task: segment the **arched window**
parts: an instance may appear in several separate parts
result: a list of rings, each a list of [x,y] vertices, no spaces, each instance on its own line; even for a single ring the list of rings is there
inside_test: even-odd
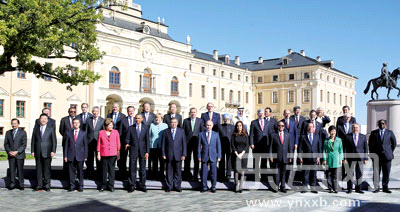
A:
[[[152,82],[152,74],[150,70],[145,68],[144,73],[142,80],[142,84],[141,86],[143,91],[149,93],[151,92]]]
[[[171,95],[173,96],[177,96],[179,93],[178,89],[178,85],[179,81],[178,81],[177,77],[174,76],[171,81]]]
[[[120,72],[118,68],[114,66],[113,66],[109,72],[109,88],[116,89],[120,89]]]

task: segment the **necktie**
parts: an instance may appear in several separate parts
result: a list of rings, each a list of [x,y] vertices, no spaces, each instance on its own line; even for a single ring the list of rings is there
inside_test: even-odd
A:
[[[286,123],[288,130],[289,128],[289,120],[287,120]]]
[[[86,113],[84,113],[83,116],[83,123],[86,124]]]
[[[211,132],[208,131],[207,134],[207,138],[208,144],[210,144]]]
[[[358,143],[358,138],[356,133],[354,136],[355,136],[354,141],[356,148]]]
[[[138,124],[136,128],[137,132],[137,136],[139,139],[140,135],[140,131],[141,133],[140,127]]]
[[[78,134],[77,130],[75,130],[74,137],[75,144],[77,141],[77,134]]]
[[[148,113],[145,113],[145,121],[148,122]]]
[[[13,129],[13,140],[15,137],[17,132],[16,128],[14,131]]]
[[[348,133],[348,123],[345,123],[345,131],[347,135]]]
[[[172,129],[172,135],[174,141],[175,139],[175,129]]]
[[[380,135],[382,142],[384,137],[384,132],[385,131],[381,130],[381,137]]]
[[[94,129],[96,127],[97,119],[98,118],[94,118],[93,127]]]
[[[72,130],[73,127],[73,123],[72,122],[73,118],[71,116],[69,120],[70,120],[70,126]]]
[[[114,113],[114,120],[113,118],[114,126],[116,124],[117,120],[117,115],[118,114]]]
[[[311,146],[313,143],[313,141],[312,134],[309,134],[309,139]]]
[[[283,134],[284,133],[280,132],[280,139],[282,145],[283,143]]]
[[[267,122],[271,121],[270,120],[269,116],[267,119]]]
[[[210,121],[212,121],[212,112],[209,113]]]
[[[40,129],[40,134],[42,138],[43,136],[43,132],[44,134],[43,130],[43,126],[41,126]]]
[[[195,121],[195,119],[192,119],[191,122],[192,133],[194,131]]]
[[[132,126],[133,124],[133,122],[132,117],[129,117],[129,126]]]
[[[299,118],[300,117],[296,116],[296,124],[300,123],[299,122]]]
[[[261,119],[261,128],[263,132],[264,130],[264,121],[265,120]]]

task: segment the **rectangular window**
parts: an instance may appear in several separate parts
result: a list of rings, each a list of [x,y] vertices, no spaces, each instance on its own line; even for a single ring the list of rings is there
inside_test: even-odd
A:
[[[320,90],[320,101],[323,102],[323,90]]]
[[[277,91],[273,91],[272,94],[272,103],[278,103],[278,95]]]
[[[224,101],[225,100],[224,95],[225,97],[224,92],[225,92],[224,88],[221,88],[221,100]]]
[[[233,79],[233,73],[230,73],[230,79]]]
[[[304,75],[304,79],[309,79],[310,77],[309,73],[307,72],[305,72]]]
[[[22,71],[18,70],[17,73],[17,78],[26,79],[26,73]]]
[[[221,71],[221,77],[224,77],[224,71]]]
[[[201,73],[203,73],[204,75],[205,71],[205,67],[201,67]]]
[[[0,135],[3,136],[4,134],[4,127],[0,127]]]
[[[213,69],[213,75],[216,76],[217,74],[216,73],[216,69]]]
[[[189,64],[189,70],[192,71],[192,64]]]
[[[345,98],[345,105],[349,105],[346,103],[348,103],[348,99],[346,95]]]
[[[245,97],[245,102],[248,103],[249,103],[249,94],[250,93],[246,92]]]
[[[354,98],[350,97],[350,108],[352,105],[353,99]]]
[[[288,63],[288,59],[284,58],[286,59],[283,59],[283,65],[287,65]]]
[[[336,104],[336,93],[334,93],[333,96],[333,103]]]
[[[215,87],[213,87],[213,99],[217,99],[217,88]]]
[[[278,81],[278,75],[273,75],[273,80],[274,82]]]
[[[25,101],[17,101],[16,104],[16,117],[22,118],[25,117]]]
[[[258,104],[262,104],[263,102],[262,96],[262,92],[258,92],[257,95],[257,102]]]
[[[339,100],[340,105],[342,105],[342,93],[341,95],[340,93]]]
[[[294,101],[294,91],[289,91],[288,94],[288,101],[289,103],[293,103]]]
[[[205,98],[205,85],[202,85],[201,88],[201,97],[204,98]]]
[[[258,77],[257,80],[258,83],[262,83],[263,82],[263,78],[262,77]]]
[[[330,103],[330,92],[327,92],[327,103]]]
[[[52,103],[46,102],[44,102],[43,107],[43,108],[47,108],[51,110],[49,111],[52,111]]]
[[[303,102],[310,102],[310,90],[306,89],[303,91]]]
[[[189,97],[192,97],[192,83],[189,83]]]
[[[295,79],[295,75],[293,74],[289,74],[289,80],[294,80]]]
[[[238,81],[242,80],[241,79],[241,75],[238,75]]]
[[[0,116],[4,116],[4,99],[0,99]]]
[[[241,93],[242,92],[238,91],[238,102],[242,101],[241,100]]]
[[[246,82],[248,82],[248,78],[250,77],[246,76]]]

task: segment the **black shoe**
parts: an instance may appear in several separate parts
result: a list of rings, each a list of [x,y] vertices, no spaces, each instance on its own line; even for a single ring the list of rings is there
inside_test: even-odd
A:
[[[372,192],[374,193],[379,193],[379,189],[377,189]]]
[[[8,190],[12,190],[16,188],[14,187],[9,187]]]
[[[175,191],[179,192],[182,192],[182,189],[178,189]]]
[[[131,193],[135,191],[135,188],[132,187],[128,189],[128,193]]]
[[[386,193],[393,193],[388,189],[383,189],[383,192]]]
[[[170,193],[172,191],[170,189],[166,189],[165,192]]]
[[[345,193],[351,194],[352,193],[352,189],[347,189],[349,190]],[[356,190],[356,192],[357,192],[357,191]]]
[[[147,192],[147,188],[142,188],[143,193],[144,192]]]
[[[239,193],[242,193],[243,190],[241,189],[240,188]]]
[[[20,187],[19,190],[24,190],[24,187]]]
[[[215,193],[216,193],[216,190],[213,190],[210,192]]]
[[[281,189],[281,192],[286,193],[288,192],[284,189]]]
[[[307,191],[301,191],[301,193],[307,193]]]
[[[83,189],[81,188],[77,190],[79,191],[77,192],[83,192]]]
[[[44,189],[46,192],[50,192],[50,188],[46,188]]]
[[[317,194],[319,192],[315,190],[311,191],[311,193],[313,193]],[[336,192],[336,191],[335,190],[335,192]]]
[[[199,192],[203,193],[207,192],[207,190],[202,190]]]
[[[360,190],[356,190],[356,193],[364,194],[364,191]]]
[[[75,190],[71,188],[67,190],[69,191],[67,192],[73,192]]]

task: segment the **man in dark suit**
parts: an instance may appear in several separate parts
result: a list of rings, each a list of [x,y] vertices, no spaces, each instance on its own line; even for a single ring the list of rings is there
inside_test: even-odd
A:
[[[204,131],[204,124],[202,120],[203,119],[197,118],[197,109],[195,108],[191,108],[190,111],[190,117],[185,119],[183,122],[183,127],[186,137],[187,155],[184,162],[184,168],[183,179],[198,181],[199,167],[198,154],[197,156],[198,150],[197,152],[198,144],[198,136],[200,132]],[[190,170],[190,166],[192,158],[192,152],[193,154],[193,159],[194,165],[193,178]]]
[[[143,118],[144,118],[143,123],[148,127],[150,127],[151,123],[154,123],[155,118],[155,114],[151,112],[151,107],[150,103],[146,102],[143,105],[143,112],[141,113]]]
[[[9,189],[11,190],[15,188],[16,182],[16,177],[15,172],[18,171],[19,185],[19,190],[24,190],[24,174],[23,170],[25,157],[25,151],[27,143],[27,136],[25,131],[21,128],[19,128],[20,121],[15,118],[11,120],[12,129],[7,131],[5,136],[4,143],[4,148],[8,156],[9,165],[10,173],[10,182]]]
[[[347,183],[347,189],[348,189],[347,193],[352,193],[353,182],[354,170],[355,168],[355,177],[356,175],[355,183],[356,181],[355,191],[358,193],[364,193],[360,187],[362,182],[363,164],[366,164],[368,159],[368,145],[367,141],[366,136],[360,133],[360,125],[356,123],[352,125],[352,129],[353,133],[347,135],[347,139],[343,141],[344,162],[345,166],[347,165],[346,169],[347,177],[352,176]],[[356,163],[353,169],[353,163]]]
[[[92,110],[93,117],[91,117],[88,119],[85,131],[86,131],[88,143],[88,157],[86,163],[87,168],[87,172],[90,178],[94,178],[95,177],[94,168],[94,161],[96,158],[97,176],[100,177],[101,175],[100,167],[101,167],[100,163],[95,156],[97,155],[96,150],[97,149],[98,135],[100,130],[104,130],[104,118],[103,118],[99,116],[100,112],[100,110],[98,106],[94,106]]]
[[[271,129],[266,126],[266,121],[264,117],[264,110],[258,108],[257,113],[258,119],[251,121],[250,128],[249,140],[252,151],[255,155],[252,157],[254,157],[253,162],[253,168],[258,169],[258,168],[265,169],[267,168],[267,163],[268,159],[265,155],[269,152],[269,136],[267,136],[271,133],[270,131]],[[267,175],[262,174],[261,176],[261,180],[266,180]],[[264,158],[262,158],[262,155],[264,155]],[[257,165],[259,162],[259,166]]]
[[[140,171],[139,169],[140,183],[139,181],[140,188],[143,192],[147,192],[146,185],[146,161],[148,158],[150,150],[150,141],[149,137],[148,128],[142,123],[143,119],[142,114],[137,114],[135,117],[135,124],[130,127],[126,139],[126,149],[129,149],[129,153],[130,159],[129,165],[130,175],[128,180],[129,184],[128,192],[133,192],[135,189],[136,183],[137,161],[139,161]]]
[[[120,108],[119,104],[118,103],[114,103],[112,108],[113,112],[108,114],[107,117],[107,118],[111,118],[113,121],[114,125],[113,129],[114,129],[118,130],[119,128],[120,122],[125,116],[124,114],[119,112]]]
[[[221,161],[219,162],[218,169],[218,178],[221,180],[219,181],[228,182],[231,176],[231,170],[232,172],[231,163],[231,139],[235,129],[234,125],[231,124],[231,119],[229,114],[224,114],[223,117],[223,122],[224,123],[219,126],[219,133],[221,144]]]
[[[182,168],[182,161],[184,161],[186,156],[186,140],[184,130],[180,128],[177,128],[178,122],[177,118],[171,118],[171,124],[170,128],[166,129],[163,134],[162,139],[161,149],[162,153],[162,158],[167,161],[166,165],[167,169],[166,178],[166,186],[167,184],[166,192],[170,192],[174,187],[176,191],[181,192],[181,186],[182,178],[181,174]]]
[[[268,137],[277,130],[277,121],[276,119],[272,117],[272,109],[270,107],[266,107],[264,110],[265,114],[264,112],[266,123],[266,125],[270,130]]]
[[[201,192],[206,192],[208,189],[207,183],[208,171],[208,164],[210,164],[211,176],[211,182],[212,184],[211,189],[212,193],[216,193],[217,169],[217,164],[221,159],[221,144],[219,136],[217,132],[213,131],[213,123],[210,119],[206,123],[206,131],[204,131],[199,134],[198,149],[198,159],[202,164],[202,170],[201,179],[203,188],[202,188]]]
[[[304,122],[306,121],[306,118],[302,116],[301,115],[301,107],[299,106],[295,106],[294,108],[293,106],[293,110],[294,116],[293,114],[290,118],[295,121],[296,125],[296,139],[295,143],[296,143],[295,149],[297,149],[298,141],[299,143],[299,138],[302,132]]]
[[[371,158],[373,163],[374,175],[374,185],[375,189],[374,193],[379,193],[379,186],[380,176],[381,170],[383,175],[382,180],[383,192],[388,193],[392,193],[388,188],[389,179],[391,167],[391,163],[394,157],[393,153],[395,149],[397,144],[396,139],[394,133],[390,130],[386,128],[386,120],[379,120],[378,125],[379,129],[373,130],[370,135],[369,140],[369,150],[370,154],[375,153],[379,158],[379,160],[375,160],[374,157]]]
[[[47,126],[48,120],[48,116],[45,114],[41,114],[39,120],[40,118],[40,126],[37,128],[35,128],[32,134],[31,145],[31,152],[33,157],[35,157],[37,177],[38,186],[33,190],[37,191],[43,188],[47,191],[50,191],[50,179],[51,161],[54,156],[56,152],[57,142],[56,138],[55,131],[52,127]],[[44,179],[42,178],[44,174]]]
[[[316,120],[320,123],[322,124],[322,128],[325,128],[327,124],[328,124],[332,121],[331,120],[328,116],[324,114],[324,109],[322,107],[318,107],[317,110],[317,116]]]
[[[135,107],[133,106],[128,106],[127,111],[128,116],[125,117],[121,119],[118,131],[119,131],[121,146],[124,147],[126,146],[126,138],[128,135],[129,128],[134,124],[135,124],[135,119],[134,115],[135,111]],[[126,163],[127,161],[128,150],[125,150],[125,148],[121,148],[120,153],[120,157],[118,161],[117,160],[117,165],[119,169],[120,174],[121,172],[122,179],[124,179],[128,176],[127,167]]]
[[[276,193],[280,186],[281,192],[286,193],[285,187],[286,183],[285,174],[286,176],[286,165],[293,160],[289,154],[293,152],[292,143],[290,138],[290,134],[284,132],[284,122],[279,121],[277,125],[278,129],[278,133],[273,133],[271,136],[270,148],[269,148],[271,167],[279,170],[275,177],[275,183],[278,189],[273,189]]]
[[[93,116],[92,114],[88,112],[88,104],[86,103],[82,103],[81,106],[82,113],[80,113],[80,114],[76,116],[81,120],[81,129],[85,130],[86,128],[87,121],[90,117],[94,117]]]
[[[321,152],[321,143],[319,135],[315,132],[313,123],[308,123],[307,128],[307,134],[301,135],[299,141],[298,152],[298,156],[300,164],[310,166],[313,168],[317,168],[315,166],[320,164]],[[303,169],[303,177],[304,177],[303,181],[304,191],[301,192],[305,193],[308,185],[312,186],[310,192],[317,193],[319,192],[314,188],[317,184],[317,179],[316,170],[311,170],[308,168]],[[303,159],[303,154],[306,154],[304,158]]]
[[[169,113],[164,115],[163,122],[170,126],[171,120],[172,118],[176,118],[178,121],[178,127],[181,128],[182,126],[182,116],[179,114],[177,114],[177,105],[175,103],[171,103],[169,107]]]
[[[75,119],[76,115],[76,109],[75,107],[71,107],[68,109],[68,113],[69,115],[62,118],[60,122],[59,131],[59,132],[62,136],[62,151],[64,151],[65,144],[67,137],[67,133],[73,129],[73,119]],[[63,176],[65,179],[68,175],[69,167],[68,169],[68,164],[65,162],[63,162],[63,171],[64,175]]]
[[[292,149],[291,152],[293,152],[297,151],[298,141],[298,137],[300,136],[296,133],[300,132],[298,129],[296,121],[296,116],[292,118],[291,119],[291,114],[290,110],[286,109],[283,113],[284,119],[280,120],[284,123],[285,127],[284,131],[290,135],[289,140],[290,138],[291,145],[290,145]],[[293,170],[293,166],[289,166],[291,167],[286,171],[285,179],[286,177],[285,182],[288,182],[289,180],[290,175]],[[291,161],[289,161],[289,165],[293,165],[293,160]],[[296,109],[297,112],[300,109]],[[300,120],[302,119],[300,118],[299,118]]]
[[[78,191],[82,193],[84,184],[83,175],[84,175],[83,168],[84,161],[86,161],[88,156],[88,147],[87,136],[85,131],[80,129],[81,119],[75,118],[73,121],[73,129],[67,133],[67,137],[64,149],[64,162],[68,163],[69,169],[69,178],[70,186],[68,191],[70,192],[75,190],[76,185],[75,184],[76,179],[79,179],[79,186]]]
[[[347,115],[348,115],[352,118],[350,118],[350,123],[352,124],[356,123],[356,118],[351,116],[350,111],[350,107],[346,105],[345,106],[344,105],[342,109],[343,115],[343,116],[338,117],[336,124],[336,127],[339,128],[337,127],[343,123],[346,116]]]
[[[346,114],[343,119],[343,121],[338,124],[337,127],[337,136],[342,139],[342,141],[346,139],[348,134],[351,134],[352,132],[352,125],[355,124],[351,122],[351,116],[348,114]]]
[[[220,118],[220,114],[212,111],[214,111],[214,104],[210,102],[207,105],[207,110],[209,111],[201,114],[201,118],[206,125],[206,123],[209,119],[210,120],[213,122],[213,131],[218,132],[220,124],[221,124]]]
[[[55,120],[51,118],[51,110],[48,108],[43,108],[42,110],[42,114],[45,114],[49,116],[47,125],[50,127],[54,128],[54,129],[56,133],[56,122]],[[40,120],[39,118],[35,120],[35,124],[34,128],[39,127],[40,127]]]

